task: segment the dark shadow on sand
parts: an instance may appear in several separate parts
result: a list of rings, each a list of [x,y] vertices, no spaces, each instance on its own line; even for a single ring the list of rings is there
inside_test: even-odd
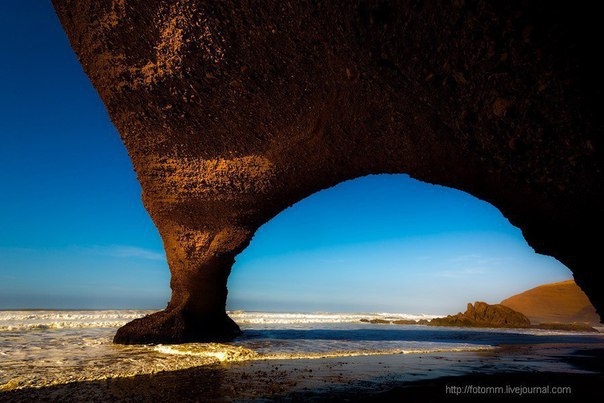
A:
[[[216,365],[132,377],[71,383],[40,388],[21,389],[0,393],[0,402],[36,402],[40,401],[63,402],[214,402],[234,401],[239,402],[402,402],[508,401],[513,402],[600,402],[604,383],[603,367],[604,349],[582,350],[577,356],[561,358],[582,369],[601,372],[581,374],[573,373],[527,372],[504,373],[484,375],[478,373],[416,381],[388,383],[373,391],[364,384],[352,382],[344,388],[334,390],[324,387],[306,390],[296,390],[285,380],[297,376],[293,371],[284,376],[270,370],[270,365],[255,367],[244,376],[241,371],[233,371],[228,366]],[[516,393],[477,393],[478,388],[498,387],[505,391],[507,386],[533,388],[549,387],[550,392],[559,387],[568,388],[566,393],[533,393],[520,395]]]
[[[266,390],[256,392],[255,397],[239,395],[232,385],[224,381],[221,369],[194,368],[185,370],[90,382],[79,382],[36,389],[26,389],[0,393],[0,402],[154,402],[277,402],[423,402],[499,401],[520,402],[600,402],[604,377],[600,374],[520,373],[508,373],[484,375],[478,374],[448,377],[392,385],[386,392],[368,392],[366,388],[356,389],[354,384],[346,389],[335,392],[322,389],[284,393],[271,385],[275,380],[267,380]],[[534,393],[521,395],[513,393],[478,393],[477,388],[499,387],[505,389],[508,385],[512,387],[549,387],[551,391],[555,387],[570,388],[568,394]],[[475,393],[461,393],[468,385]]]

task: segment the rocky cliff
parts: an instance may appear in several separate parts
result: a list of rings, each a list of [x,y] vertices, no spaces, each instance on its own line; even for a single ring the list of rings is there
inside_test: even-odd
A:
[[[602,162],[602,62],[599,56],[601,29],[597,1],[576,6],[562,2],[418,1],[357,0],[347,1],[279,0],[206,2],[186,0],[53,0],[55,10],[83,67],[103,101],[128,150],[143,191],[143,202],[161,235],[170,267],[172,298],[166,310],[126,325],[115,335],[116,343],[175,342],[229,338],[239,331],[225,313],[226,283],[235,256],[247,246],[256,229],[288,206],[317,191],[355,177],[380,173],[406,173],[417,179],[464,190],[497,206],[538,252],[554,256],[572,270],[576,280],[600,312],[604,312],[604,284],[595,280],[600,244],[592,235],[604,226]]]
[[[459,313],[455,315],[449,315],[445,317],[432,319],[428,324],[432,326],[449,326],[472,327],[499,327],[522,328],[531,326],[530,320],[523,314],[501,304],[492,305],[478,301],[473,304],[467,303],[467,310],[463,313]]]
[[[500,304],[509,307],[527,316],[533,324],[546,323],[574,323],[597,324],[600,319],[584,292],[577,286],[573,280],[568,280],[560,282],[542,285],[507,298]]]

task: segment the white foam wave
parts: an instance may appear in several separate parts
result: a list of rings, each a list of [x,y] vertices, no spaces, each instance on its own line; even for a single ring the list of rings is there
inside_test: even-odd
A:
[[[89,328],[117,328],[134,319],[144,316],[153,312],[149,310],[113,310],[91,311],[0,311],[0,332],[7,331],[16,331]],[[228,313],[239,325],[288,325],[358,323],[362,320],[366,321],[379,320],[391,321],[402,320],[430,320],[436,315],[391,313],[284,313],[262,312],[233,311]]]
[[[100,328],[106,328],[119,327],[128,322],[123,320],[121,321],[88,322],[72,322],[66,321],[60,322],[38,323],[25,323],[10,325],[0,325],[0,332],[5,331],[41,330],[66,329]]]
[[[230,311],[229,316],[236,322],[243,325],[264,324],[286,324],[341,323],[357,323],[363,320],[384,320],[388,321],[403,320],[413,320],[417,321],[422,319],[429,320],[437,316],[435,315],[395,313],[286,313],[264,312]]]
[[[153,312],[146,310],[114,310],[92,311],[44,311],[0,311],[0,332],[15,331],[67,329],[104,328],[117,328],[132,320]]]
[[[178,345],[158,345],[154,347],[155,351],[165,354],[176,355],[183,355],[200,357],[223,362],[245,361],[258,358],[258,354],[251,350],[243,347],[216,343],[189,343]]]
[[[443,343],[436,345],[428,343],[422,346],[413,347],[381,348],[375,349],[365,348],[350,350],[312,351],[276,351],[261,353],[243,347],[216,343],[191,343],[179,345],[155,345],[154,350],[163,354],[172,355],[190,356],[209,359],[203,363],[218,362],[228,362],[258,360],[292,360],[349,357],[406,354],[421,354],[455,352],[483,351],[496,349],[488,345],[452,344]]]
[[[313,352],[297,353],[280,353],[268,354],[261,359],[286,359],[290,360],[297,359],[316,359],[329,358],[350,357],[373,356],[387,355],[408,354],[428,354],[435,353],[464,352],[487,351],[495,349],[495,346],[479,346],[475,346],[433,348],[405,349],[392,349],[378,350],[356,351]]]

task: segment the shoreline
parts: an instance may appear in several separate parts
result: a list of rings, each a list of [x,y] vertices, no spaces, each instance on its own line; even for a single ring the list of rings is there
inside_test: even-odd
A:
[[[572,374],[552,372],[526,372],[458,375],[403,382],[393,382],[382,388],[372,389],[366,384],[351,384],[340,388],[318,387],[291,391],[285,383],[259,377],[253,382],[245,382],[246,391],[237,390],[242,381],[226,386],[220,370],[199,367],[190,369],[166,373],[74,383],[0,393],[0,400],[8,402],[58,401],[65,402],[106,402],[110,401],[163,402],[363,402],[407,401],[411,402],[478,401],[492,400],[497,401],[558,401],[601,402],[603,374]],[[279,371],[264,367],[256,371],[280,376]]]
[[[226,401],[249,402],[296,401],[453,401],[476,400],[517,401],[518,399],[548,401],[599,401],[604,379],[604,345],[578,348],[562,345],[532,346],[500,346],[496,351],[406,354],[287,360],[259,360],[218,364],[130,377],[68,383],[38,388],[17,389],[0,393],[0,400],[14,402],[49,401],[70,401],[104,402],[108,401],[189,402],[221,402]],[[545,361],[558,359],[560,365],[557,370],[539,370],[546,367],[534,362],[534,356],[545,357]],[[553,393],[555,388],[569,388],[566,393]],[[549,387],[547,394],[540,388]]]

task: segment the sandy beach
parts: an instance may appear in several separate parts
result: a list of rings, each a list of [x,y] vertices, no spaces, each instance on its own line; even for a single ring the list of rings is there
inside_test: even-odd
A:
[[[413,401],[429,402],[450,401],[577,401],[584,402],[599,401],[604,379],[604,347],[569,350],[566,346],[539,346],[538,355],[546,359],[559,364],[559,371],[539,371],[540,363],[532,359],[534,346],[503,347],[490,352],[461,352],[347,357],[289,360],[262,360],[204,366],[184,370],[159,372],[154,374],[57,385],[41,388],[18,389],[0,394],[0,401],[15,402],[50,401],[78,401],[97,402],[118,401],[141,402],[227,402],[316,401]]]

